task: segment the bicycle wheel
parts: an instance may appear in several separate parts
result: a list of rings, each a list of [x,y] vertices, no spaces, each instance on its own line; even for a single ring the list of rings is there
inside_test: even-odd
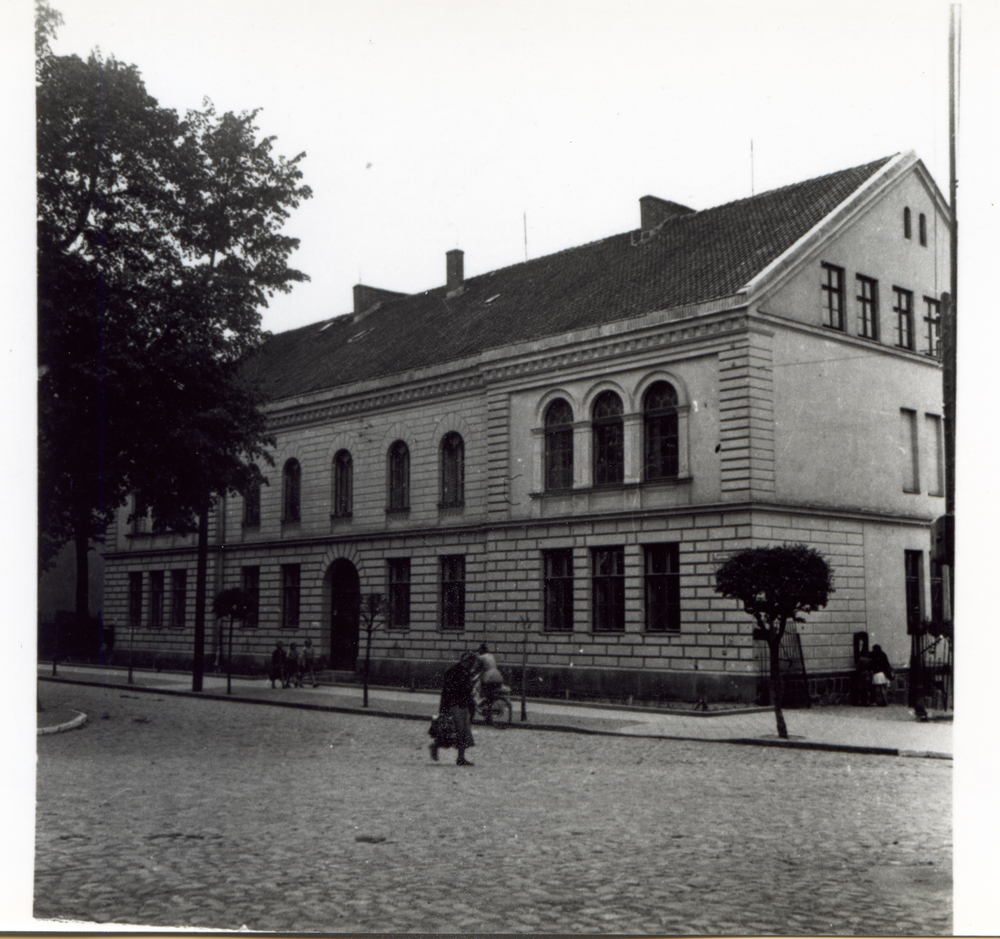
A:
[[[510,701],[506,698],[498,698],[493,701],[491,709],[492,725],[499,728],[505,728],[510,724],[512,715],[512,709]]]

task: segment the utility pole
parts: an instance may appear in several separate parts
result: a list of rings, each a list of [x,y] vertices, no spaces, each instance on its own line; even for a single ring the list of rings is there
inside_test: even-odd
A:
[[[955,562],[954,554],[955,530],[956,437],[958,270],[957,165],[958,84],[960,63],[960,4],[952,4],[950,8],[949,52],[949,150],[950,248],[950,294],[944,298],[942,313],[942,349],[945,452],[946,540],[942,586],[946,618],[950,619],[954,616]]]

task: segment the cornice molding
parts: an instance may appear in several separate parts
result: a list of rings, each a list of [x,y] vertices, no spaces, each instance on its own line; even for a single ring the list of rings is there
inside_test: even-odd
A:
[[[425,527],[382,529],[336,535],[309,536],[292,539],[271,539],[256,541],[237,541],[208,545],[210,553],[273,550],[290,554],[296,549],[351,543],[409,540],[429,544],[436,540],[489,538],[491,533],[511,529],[529,530],[535,527],[545,528],[635,519],[635,509],[554,516],[536,516],[501,519],[491,518],[487,524],[480,520],[467,524],[437,528]],[[644,510],[642,515],[662,517],[714,515],[745,512],[819,517],[831,520],[929,527],[934,516],[886,512],[857,508],[846,508],[751,499],[738,501],[691,504]],[[196,545],[188,548],[156,548],[106,552],[105,563],[131,563],[140,559],[195,553]],[[567,490],[563,495],[571,495],[583,490]]]
[[[564,336],[559,348],[546,352],[512,350],[506,361],[499,361],[492,355],[470,368],[466,359],[462,364],[464,375],[443,375],[439,379],[401,384],[389,391],[370,391],[366,393],[346,393],[341,397],[333,390],[328,399],[307,404],[298,401],[283,408],[279,402],[268,409],[269,429],[276,430],[286,427],[328,422],[361,413],[386,409],[409,403],[466,392],[487,390],[488,385],[527,378],[548,372],[697,342],[706,341],[746,329],[749,324],[748,309],[741,308],[737,310],[635,326],[636,332],[594,335],[589,329],[585,340]],[[576,348],[566,348],[572,342],[580,343]]]
[[[624,355],[652,351],[689,342],[711,339],[721,335],[743,330],[747,327],[748,314],[745,308],[720,318],[681,321],[675,327],[665,329],[660,325],[650,328],[640,335],[607,337],[576,349],[558,351],[517,361],[484,366],[482,370],[487,382],[493,383],[526,377],[549,371],[589,364],[597,360],[617,358]]]

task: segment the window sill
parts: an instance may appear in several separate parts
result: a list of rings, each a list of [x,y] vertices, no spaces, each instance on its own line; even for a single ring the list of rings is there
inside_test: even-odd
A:
[[[409,514],[410,510],[408,506],[403,508],[386,508],[384,513],[388,516],[396,515],[397,516],[405,516]]]
[[[664,488],[679,485],[690,484],[694,478],[690,476],[678,476],[658,479],[607,485],[603,485],[570,489],[549,490],[529,493],[530,498],[535,499],[558,498],[595,493],[604,493],[618,491],[628,491],[646,488]]]
[[[350,512],[344,513],[331,513],[330,517],[332,521],[351,520],[354,514]]]

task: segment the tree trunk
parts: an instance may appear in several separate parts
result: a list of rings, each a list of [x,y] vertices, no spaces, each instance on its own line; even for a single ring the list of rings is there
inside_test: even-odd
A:
[[[89,537],[84,526],[78,524],[75,536],[76,572],[75,597],[75,633],[74,642],[66,645],[72,648],[78,648],[78,643],[88,634],[89,614],[89,574],[88,565]]]
[[[366,650],[364,677],[363,707],[368,707],[368,686],[369,678],[370,656],[372,629],[367,629]]]
[[[768,640],[770,655],[770,674],[771,694],[774,705],[777,733],[780,739],[788,739],[788,733],[781,707],[782,697],[782,683],[780,671],[780,647],[781,635],[772,636]]]
[[[199,514],[195,607],[193,662],[192,671],[192,690],[198,692],[203,691],[205,623],[207,588],[208,534],[208,519],[210,502],[208,502]]]

